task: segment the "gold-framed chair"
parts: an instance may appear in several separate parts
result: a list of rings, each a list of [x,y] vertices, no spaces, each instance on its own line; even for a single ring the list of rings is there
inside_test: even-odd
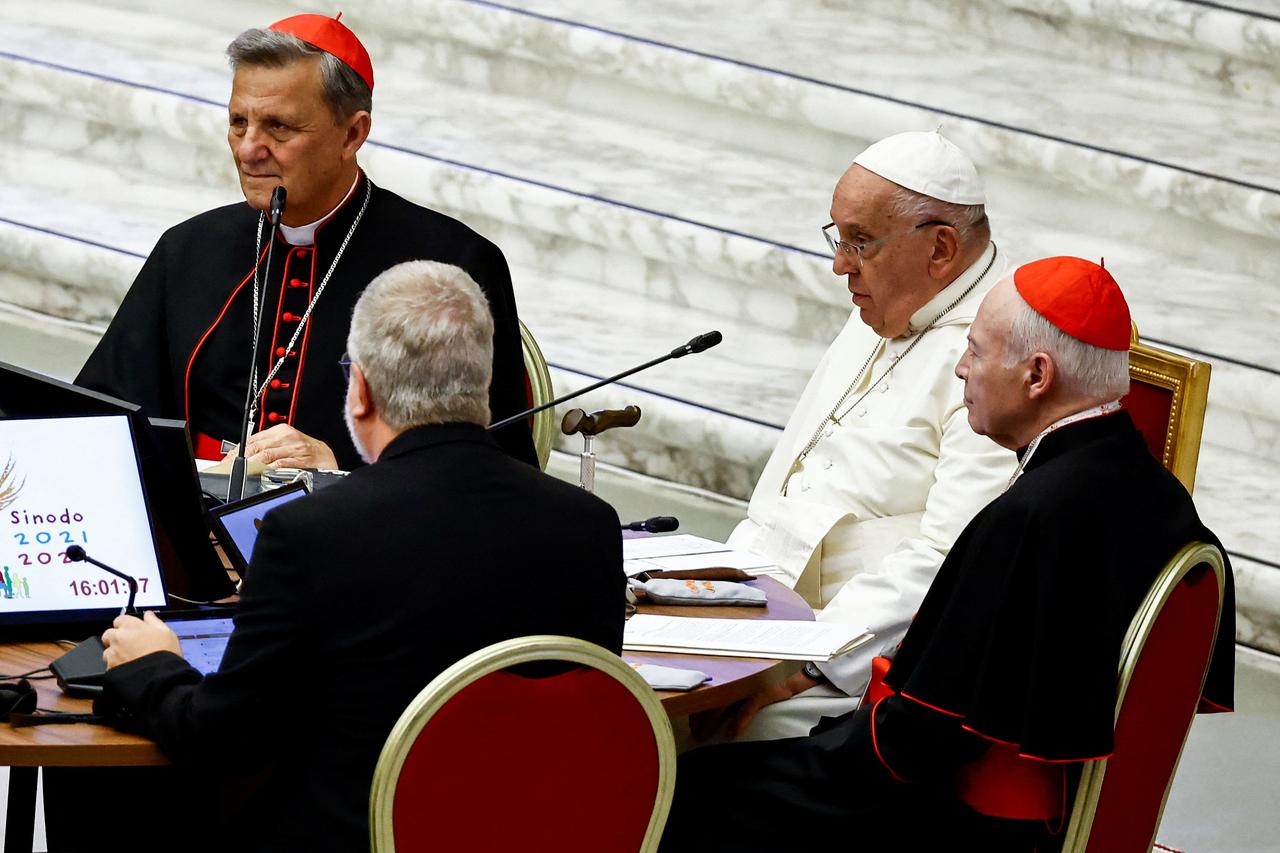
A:
[[[547,362],[535,338],[522,320],[519,324],[524,364],[526,371],[526,393],[530,408],[554,399],[554,390]],[[557,425],[554,410],[548,409],[531,416],[531,425],[535,447],[540,467],[546,469]]]
[[[1114,752],[1111,756],[1084,764],[1064,836],[1062,853],[1134,853],[1151,850],[1181,753],[1200,700],[1218,632],[1226,580],[1223,556],[1215,546],[1196,541],[1182,548],[1160,573],[1131,623],[1122,647],[1117,698]]]
[[[538,635],[499,642],[465,657],[435,678],[408,706],[387,738],[376,767],[370,798],[370,834],[373,853],[436,850],[611,853],[656,851],[674,792],[675,748],[671,725],[655,693],[627,663],[599,646],[571,637]],[[539,679],[528,674],[526,665],[569,664],[568,670]]]
[[[1210,364],[1166,351],[1140,342],[1137,327],[1135,323],[1132,327],[1129,355],[1130,391],[1122,400],[1122,404],[1146,439],[1154,454],[1183,484],[1189,493],[1193,491],[1211,374]]]

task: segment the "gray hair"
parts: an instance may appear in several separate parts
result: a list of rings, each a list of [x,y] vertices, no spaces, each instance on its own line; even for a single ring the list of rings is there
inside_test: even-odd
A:
[[[957,230],[961,245],[967,247],[979,239],[984,245],[989,237],[989,228],[984,205],[963,205],[943,201],[901,186],[895,186],[890,202],[890,208],[894,218],[916,222],[938,220],[950,224]]]
[[[245,31],[234,39],[227,48],[226,53],[233,72],[242,64],[254,66],[283,67],[298,60],[319,54],[322,80],[322,94],[337,122],[343,122],[359,111],[372,112],[372,95],[368,84],[349,66],[337,57],[290,34],[267,29],[254,28]]]
[[[1018,307],[1010,328],[1003,366],[1011,367],[1039,350],[1052,357],[1060,382],[1070,391],[1103,403],[1120,398],[1129,391],[1128,350],[1112,350],[1085,343],[1065,333],[1032,308],[1014,288]]]
[[[452,265],[429,261],[412,261],[399,264],[381,273],[368,285],[354,308],[347,346],[350,359],[360,367],[382,419],[396,431],[423,424],[466,422],[486,425],[490,422],[489,397],[493,355],[493,321],[484,292],[464,270]]]

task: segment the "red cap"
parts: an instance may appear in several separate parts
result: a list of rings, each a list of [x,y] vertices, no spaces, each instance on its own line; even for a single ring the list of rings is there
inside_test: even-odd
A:
[[[374,85],[373,69],[368,52],[352,31],[340,22],[341,12],[333,18],[315,14],[302,14],[286,18],[271,25],[268,29],[292,35],[313,46],[333,55],[345,63],[364,80],[372,93]]]
[[[1083,259],[1066,256],[1046,258],[1019,267],[1014,274],[1014,286],[1027,303],[1056,327],[1079,341],[1110,350],[1127,350],[1130,344],[1131,324],[1128,305],[1116,281],[1104,267]]]

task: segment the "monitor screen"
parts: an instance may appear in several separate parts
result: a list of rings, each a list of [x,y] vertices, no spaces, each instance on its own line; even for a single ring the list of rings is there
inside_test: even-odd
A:
[[[86,562],[73,562],[65,554],[70,545],[80,545],[89,556],[138,579],[137,606],[161,607],[167,604],[129,417],[120,415],[0,420],[0,594],[0,622],[8,626],[108,621],[128,601],[128,583]]]

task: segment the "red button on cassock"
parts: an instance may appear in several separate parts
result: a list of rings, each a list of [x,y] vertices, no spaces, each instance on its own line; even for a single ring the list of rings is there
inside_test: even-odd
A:
[[[292,278],[289,283],[291,287],[297,288],[302,287],[308,287],[309,283],[297,278]]]
[[[270,412],[267,416],[267,421],[274,423],[279,421],[284,418],[278,413],[274,412]]]
[[[275,351],[275,357],[283,357],[286,353],[286,349],[283,347],[278,347]]]
[[[300,319],[300,316],[294,314],[290,312],[285,312],[281,315],[281,319],[285,322],[294,322]]]

